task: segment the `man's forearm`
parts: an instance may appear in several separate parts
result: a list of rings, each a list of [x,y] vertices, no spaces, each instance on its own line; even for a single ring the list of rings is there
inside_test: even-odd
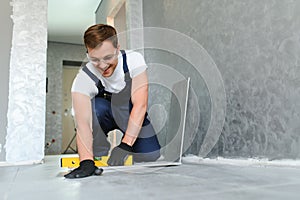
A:
[[[133,106],[129,119],[127,129],[123,138],[122,142],[123,142],[131,146],[133,145],[137,138],[141,129],[145,116],[147,107],[146,105],[143,105],[139,106]]]
[[[87,128],[81,128],[77,129],[77,133],[76,137],[77,143],[78,152],[80,161],[85,160],[93,160],[92,139],[92,133],[90,129],[91,128],[85,127]]]

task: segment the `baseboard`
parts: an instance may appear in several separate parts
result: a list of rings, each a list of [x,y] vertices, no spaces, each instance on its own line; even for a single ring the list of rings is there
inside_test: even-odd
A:
[[[25,161],[9,162],[6,161],[0,162],[0,167],[15,166],[29,165],[40,164],[44,163],[44,160],[28,160],[30,161]]]

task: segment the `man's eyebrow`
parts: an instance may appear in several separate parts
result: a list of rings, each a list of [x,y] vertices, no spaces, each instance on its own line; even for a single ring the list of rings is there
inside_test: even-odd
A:
[[[102,57],[102,58],[106,58],[105,57],[114,55],[114,53],[110,53],[112,54],[108,54]],[[100,59],[98,57],[90,56],[90,58],[95,58]]]

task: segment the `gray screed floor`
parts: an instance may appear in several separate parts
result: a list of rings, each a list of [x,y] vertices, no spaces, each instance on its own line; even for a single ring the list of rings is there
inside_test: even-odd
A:
[[[183,199],[206,199],[210,200],[221,199],[228,199],[233,200],[240,199],[247,200],[262,199],[283,200],[300,199],[300,167],[272,166],[242,166],[219,163],[213,163],[201,162],[197,164],[186,163],[179,166],[137,169],[128,171],[114,170],[107,170],[100,176],[94,176],[86,178],[69,180],[62,176],[69,170],[60,168],[59,156],[46,156],[44,164],[25,166],[12,166],[0,167],[0,199],[7,200],[26,199],[30,200],[61,199],[66,200],[70,199],[74,200],[81,199]]]

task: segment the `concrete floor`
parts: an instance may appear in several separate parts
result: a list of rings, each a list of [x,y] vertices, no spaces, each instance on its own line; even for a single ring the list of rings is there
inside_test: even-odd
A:
[[[45,160],[45,164],[26,166],[0,167],[0,199],[7,200],[23,199],[27,200],[56,199],[71,200],[82,199],[179,199],[207,199],[205,200],[226,199],[235,200],[240,199],[247,200],[262,199],[283,200],[300,199],[300,168],[290,167],[258,166],[236,166],[225,164],[210,164],[206,163],[194,164],[184,164],[177,166],[161,168],[137,169],[129,171],[111,170],[106,170],[102,176],[95,176],[82,179],[70,180],[63,178],[63,174],[68,170],[60,168],[59,157],[55,156],[46,156]]]

